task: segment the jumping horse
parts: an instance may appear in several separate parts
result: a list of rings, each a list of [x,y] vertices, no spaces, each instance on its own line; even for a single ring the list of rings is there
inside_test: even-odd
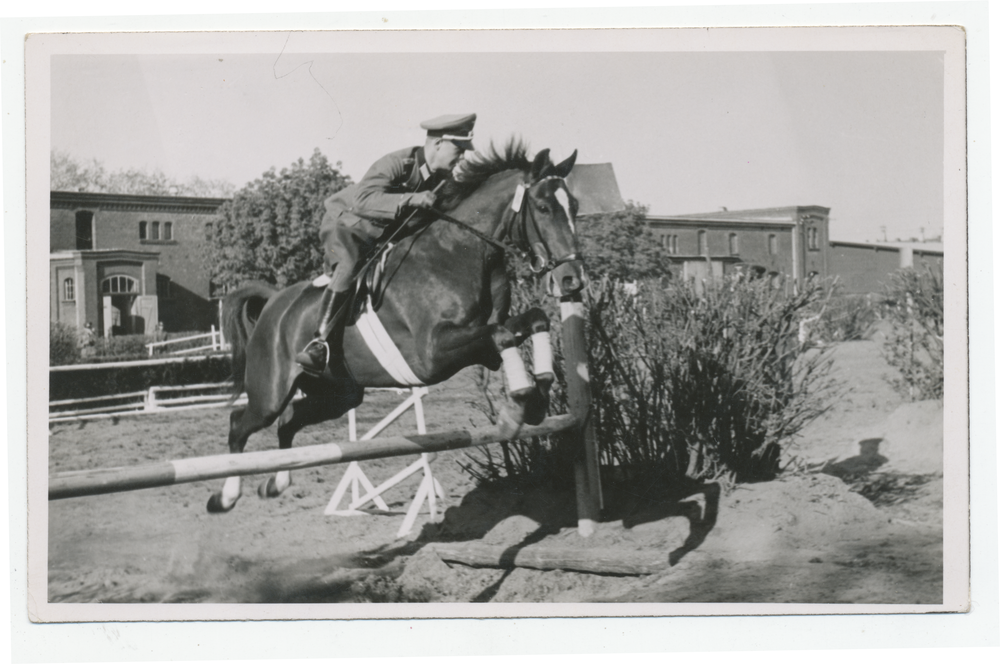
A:
[[[354,316],[342,333],[342,362],[334,362],[320,378],[305,374],[293,359],[315,331],[323,287],[307,280],[279,291],[260,283],[244,287],[224,298],[223,327],[232,347],[235,396],[246,390],[247,405],[230,413],[229,452],[241,454],[250,435],[276,422],[280,449],[290,448],[294,435],[305,426],[336,418],[363,402],[364,388],[438,384],[466,367],[479,364],[494,370],[504,366],[510,399],[500,415],[501,435],[512,439],[522,423],[537,424],[545,417],[553,377],[548,315],[536,307],[509,317],[510,293],[504,258],[505,250],[514,250],[529,258],[533,271],[545,274],[552,295],[572,294],[583,288],[584,274],[575,231],[576,202],[564,181],[575,163],[576,152],[556,166],[545,149],[529,160],[523,143],[511,140],[501,152],[491,146],[485,155],[475,155],[463,162],[455,179],[447,182],[440,195],[438,219],[425,221],[402,239],[384,259],[383,291],[377,299],[363,298],[361,317]],[[234,506],[241,493],[240,477],[230,477],[208,502],[209,512],[226,512]],[[290,471],[280,471],[260,485],[260,497],[278,496],[290,483]],[[533,340],[533,381],[529,378],[517,347],[531,336]],[[379,358],[371,348],[389,347]],[[305,398],[292,400],[299,389]]]

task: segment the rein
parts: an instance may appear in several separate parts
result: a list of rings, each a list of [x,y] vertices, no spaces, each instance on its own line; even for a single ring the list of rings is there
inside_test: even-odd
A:
[[[558,259],[553,260],[549,249],[542,235],[530,206],[525,200],[528,186],[522,183],[517,185],[510,209],[515,213],[499,225],[500,232],[496,237],[492,237],[441,211],[431,208],[428,211],[443,220],[463,228],[485,242],[505,252],[511,252],[522,257],[528,254],[533,254],[530,263],[532,271],[539,273],[552,270],[564,263],[583,259],[578,253],[570,253]],[[526,251],[497,239],[505,235],[512,236],[512,229],[519,229],[524,241],[531,246],[528,229],[528,219],[539,242],[535,243],[544,249],[546,256],[542,256],[530,249]],[[549,179],[563,179],[556,176],[550,176],[541,180],[537,184]],[[536,259],[543,259],[543,263],[536,263]],[[514,223],[520,219],[519,225]]]

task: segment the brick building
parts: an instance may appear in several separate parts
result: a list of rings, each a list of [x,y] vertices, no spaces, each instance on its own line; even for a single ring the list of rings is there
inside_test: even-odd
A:
[[[90,321],[99,335],[151,333],[160,322],[166,331],[206,330],[217,320],[217,306],[211,299],[209,274],[201,258],[207,231],[225,199],[164,196],[145,196],[53,191],[50,196],[50,320],[65,322],[80,327]]]
[[[829,208],[818,206],[791,206],[785,207],[671,216],[647,215],[649,225],[669,254],[678,278],[701,280],[738,272],[771,278],[776,284],[815,277],[836,277],[843,293],[880,293],[892,273],[901,268],[928,266],[943,267],[943,247],[938,243],[856,243],[829,240]]]
[[[832,274],[838,275],[838,284],[844,293],[863,293],[880,292],[891,274],[900,268],[910,268],[921,269],[926,265],[940,272],[943,268],[943,248],[941,244],[932,242],[924,243],[913,242],[903,243],[860,243],[832,241],[829,248],[829,258]]]
[[[803,279],[813,275],[824,277],[830,274],[829,255],[829,208],[817,206],[792,206],[788,207],[706,213],[677,216],[647,215],[649,225],[670,256],[678,278],[699,280],[739,272],[769,277],[777,283],[788,278]]]

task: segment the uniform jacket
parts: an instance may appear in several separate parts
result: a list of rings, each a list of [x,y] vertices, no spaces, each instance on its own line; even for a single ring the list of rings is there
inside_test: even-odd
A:
[[[336,224],[354,226],[365,220],[371,221],[378,227],[384,227],[402,216],[412,193],[433,188],[441,178],[430,172],[426,165],[423,147],[412,147],[390,153],[377,161],[359,182],[336,193],[325,201],[326,212],[320,230],[321,237],[326,237]]]

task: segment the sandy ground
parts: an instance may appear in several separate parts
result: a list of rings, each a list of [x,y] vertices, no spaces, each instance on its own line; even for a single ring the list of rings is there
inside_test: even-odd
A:
[[[409,537],[395,538],[420,476],[388,493],[389,514],[337,517],[323,514],[344,469],[338,465],[295,472],[292,486],[278,499],[261,500],[255,489],[264,476],[246,478],[241,500],[228,515],[208,515],[204,505],[219,481],[49,502],[49,600],[55,602],[346,602],[369,601],[509,602],[653,602],[939,603],[942,595],[942,422],[940,402],[903,403],[883,378],[890,373],[873,342],[849,342],[835,349],[835,371],[848,388],[830,413],[811,424],[785,456],[789,469],[778,481],[742,486],[727,492],[714,485],[690,488],[691,496],[667,501],[645,487],[610,487],[605,494],[605,521],[591,539],[576,535],[574,496],[555,492],[496,494],[476,489],[459,464],[468,462],[467,452],[441,453],[432,466],[445,491],[444,514],[433,523],[425,509]],[[220,409],[51,426],[50,473],[224,453],[228,414]],[[485,418],[467,404],[475,398],[469,374],[462,374],[424,399],[429,431],[487,425]],[[485,568],[444,561],[441,546],[464,550],[476,545],[498,553],[500,561],[545,559],[570,569]],[[375,424],[401,397],[373,393],[359,412],[359,429]],[[297,437],[297,446],[346,439],[346,421],[313,427]],[[407,457],[364,462],[362,468],[377,485],[413,460]],[[581,562],[634,566],[642,574],[577,571]],[[247,450],[275,448],[273,431],[252,437]],[[409,413],[385,432],[389,435],[415,430]]]

